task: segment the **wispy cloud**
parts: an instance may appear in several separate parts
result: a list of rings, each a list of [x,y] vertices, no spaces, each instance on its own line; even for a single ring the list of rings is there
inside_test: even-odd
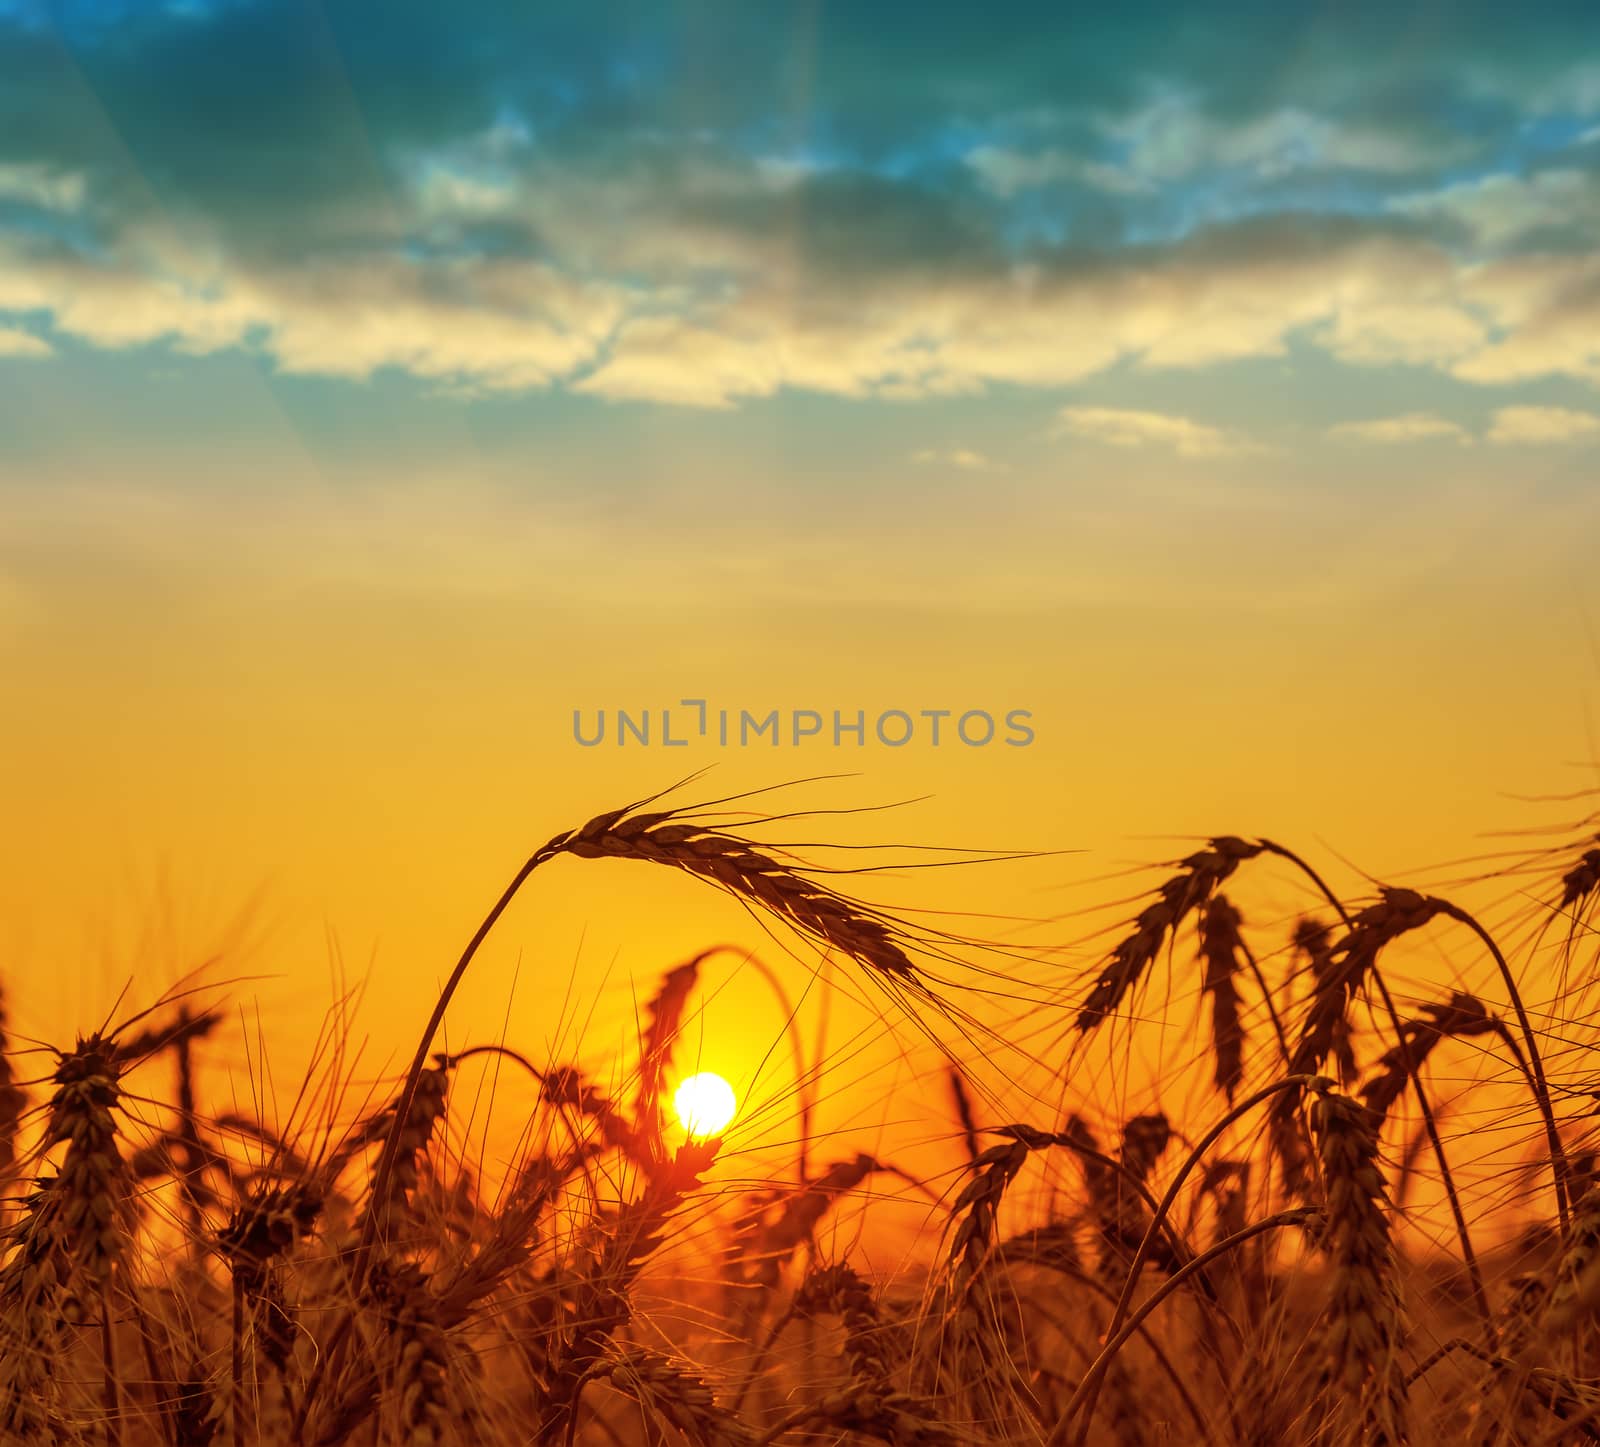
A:
[[[1469,268],[1460,279],[1462,301],[1493,321],[1500,334],[1491,343],[1467,351],[1449,368],[1455,377],[1489,385],[1553,376],[1567,376],[1600,385],[1600,251],[1574,254],[1538,253]]]
[[[962,446],[945,449],[925,448],[911,453],[910,460],[919,464],[942,466],[971,471],[986,471],[1001,470],[1002,465],[979,451]]]
[[[1171,181],[1206,171],[1239,170],[1270,181],[1303,171],[1330,170],[1400,174],[1430,169],[1471,152],[1473,144],[1461,137],[1423,136],[1399,128],[1317,114],[1301,107],[1283,107],[1224,121],[1211,115],[1191,96],[1170,93],[1137,112],[1105,123],[1107,132],[1128,147],[1127,170],[1146,181]]]
[[[1255,444],[1239,434],[1184,417],[1155,412],[1115,408],[1074,406],[1062,409],[1057,416],[1056,432],[1120,448],[1162,448],[1190,458],[1211,458],[1259,450]]]
[[[1534,109],[1547,113],[1565,111],[1588,115],[1600,113],[1600,62],[1586,59],[1561,69],[1544,84],[1537,88],[1529,99]]]
[[[12,328],[0,326],[0,358],[40,358],[52,355],[52,349],[45,340],[29,333]]]
[[[1600,433],[1600,415],[1585,411],[1549,406],[1512,406],[1496,410],[1487,437],[1490,442],[1505,445],[1558,445],[1592,438]]]
[[[1459,425],[1434,413],[1414,412],[1389,417],[1346,422],[1329,429],[1328,436],[1334,440],[1383,445],[1404,444],[1433,440],[1447,440],[1465,444],[1472,440],[1471,435]]]
[[[1600,254],[1539,253],[1480,264],[1379,220],[1320,226],[1263,216],[1132,251],[1061,249],[1019,259],[959,205],[914,184],[862,177],[789,177],[780,204],[759,165],[730,161],[663,178],[647,167],[600,176],[540,159],[527,174],[495,183],[497,247],[486,249],[475,236],[487,195],[434,188],[384,234],[281,258],[218,252],[145,224],[110,231],[89,248],[23,233],[0,237],[0,314],[41,314],[57,332],[108,350],[159,343],[199,354],[235,347],[265,353],[283,372],[362,379],[388,367],[431,381],[505,390],[561,385],[606,398],[719,408],[793,388],[856,398],[929,398],[976,393],[993,384],[1064,387],[1120,364],[1169,370],[1285,355],[1294,336],[1348,365],[1426,367],[1480,384],[1558,375],[1600,383]],[[497,243],[525,234],[536,258]]]
[[[0,201],[12,201],[50,211],[70,212],[82,207],[86,194],[86,182],[81,173],[58,170],[51,166],[38,163],[0,163]]]
[[[1094,160],[1054,146],[1031,152],[1001,146],[985,145],[973,148],[965,157],[965,162],[986,188],[1002,198],[1011,198],[1025,191],[1067,183],[1121,195],[1128,195],[1150,190],[1150,181],[1108,161]]]
[[[156,268],[133,260],[105,264],[52,249],[8,246],[0,235],[0,311],[45,312],[56,331],[102,348],[116,350],[164,342],[196,356],[242,346],[267,352],[284,373],[360,379],[391,367],[431,380],[467,379],[491,388],[524,389],[547,385],[590,359],[623,314],[621,292],[614,286],[583,281],[536,262],[465,256],[424,264],[386,253],[348,257],[302,268],[252,268],[211,262],[177,247]]]
[[[1600,175],[1572,168],[1555,168],[1527,176],[1501,173],[1456,183],[1435,191],[1409,194],[1392,199],[1389,208],[1401,214],[1448,223],[1461,229],[1476,245],[1493,250],[1537,238],[1563,234],[1576,240],[1591,239],[1600,232]]]

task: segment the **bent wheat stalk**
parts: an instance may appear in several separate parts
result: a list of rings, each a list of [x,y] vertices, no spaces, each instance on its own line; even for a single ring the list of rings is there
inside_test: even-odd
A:
[[[1263,853],[1279,857],[1299,870],[1336,910],[1348,933],[1338,947],[1338,961],[1331,950],[1321,954],[1321,979],[1291,1071],[1316,1068],[1307,1051],[1320,1048],[1322,1060],[1341,1046],[1340,1073],[1353,1066],[1345,1025],[1345,1010],[1369,975],[1395,1032],[1398,1064],[1410,1083],[1440,1175],[1478,1311],[1491,1349],[1495,1344],[1495,1326],[1467,1222],[1432,1105],[1413,1056],[1410,1039],[1376,958],[1383,945],[1439,915],[1451,915],[1455,909],[1446,902],[1407,890],[1383,889],[1381,901],[1353,917],[1316,869],[1297,852],[1270,840],[1261,840]],[[1276,1112],[1281,1141],[1291,1140],[1282,1118],[1283,1108],[1299,1104],[1284,1096]],[[1561,1178],[1557,1181],[1557,1200],[1565,1230],[1565,1193]],[[1345,1002],[1324,1019],[1324,1002],[1342,996]],[[1502,962],[1502,973],[1515,999],[1515,982]],[[1549,1126],[1548,1103],[1540,1100]],[[1304,941],[1318,959],[1313,941]]]
[[[1143,977],[1168,938],[1174,935],[1188,916],[1205,905],[1242,862],[1257,857],[1263,845],[1227,835],[1212,839],[1207,847],[1179,861],[1178,870],[1156,890],[1157,898],[1137,916],[1132,932],[1117,942],[1076,1018],[1075,1027],[1082,1035],[1107,1019]]]
[[[730,1409],[718,1399],[708,1381],[688,1364],[649,1350],[631,1346],[619,1350],[592,1366],[585,1374],[578,1391],[590,1381],[604,1380],[617,1391],[634,1399],[643,1412],[653,1441],[662,1439],[655,1423],[664,1421],[686,1440],[712,1447],[743,1447],[749,1440],[749,1432]],[[565,1435],[566,1447],[575,1447],[579,1420],[577,1392]]]
[[[1317,1219],[1322,1213],[1310,1208],[1297,1206],[1250,1224],[1197,1255],[1178,1272],[1166,1280],[1117,1328],[1108,1329],[1105,1346],[1085,1374],[1072,1398],[1068,1402],[1045,1447],[1058,1447],[1066,1441],[1066,1433],[1080,1410],[1084,1415],[1085,1433],[1099,1384],[1118,1352],[1142,1327],[1146,1319],[1191,1276],[1204,1271],[1207,1266],[1259,1235],[1289,1226],[1302,1226]]]
[[[824,946],[856,958],[883,987],[930,999],[930,993],[901,944],[893,920],[808,877],[800,867],[766,853],[742,838],[702,826],[675,810],[636,813],[637,803],[599,815],[578,829],[553,837],[521,866],[474,933],[439,994],[406,1077],[372,1182],[371,1201],[387,1200],[417,1089],[432,1045],[454,993],[481,945],[536,868],[556,857],[636,859],[680,869],[764,909]],[[351,1278],[358,1286],[363,1283],[383,1221],[380,1212],[368,1209],[351,1264]]]
[[[1073,1153],[1105,1181],[1109,1194],[1120,1198],[1125,1186],[1153,1218],[1160,1208],[1143,1177],[1124,1163],[1097,1150],[1079,1122],[1064,1132],[1048,1132],[1019,1122],[989,1130],[1005,1139],[982,1152],[969,1163],[971,1178],[951,1207],[950,1218],[956,1223],[945,1261],[957,1297],[969,1290],[994,1247],[998,1211],[1005,1193],[1033,1153],[1059,1147]],[[1182,1239],[1169,1225],[1162,1225],[1160,1241],[1151,1247],[1151,1254],[1160,1253],[1164,1264],[1174,1271],[1191,1259]],[[1197,1285],[1209,1301],[1216,1302],[1215,1290],[1203,1275]],[[1123,1208],[1117,1215],[1132,1215],[1136,1228],[1144,1223],[1140,1215]]]
[[[1204,1155],[1229,1126],[1262,1103],[1287,1091],[1301,1091],[1318,1083],[1322,1077],[1297,1073],[1261,1088],[1225,1114],[1191,1150],[1162,1197],[1129,1266],[1126,1280],[1105,1335],[1114,1341],[1128,1315],[1141,1270],[1151,1254],[1185,1180]],[[1104,1351],[1084,1377],[1050,1437],[1048,1447],[1062,1447],[1074,1417],[1081,1414],[1082,1424],[1076,1440],[1080,1445],[1086,1438],[1100,1386],[1112,1357]],[[1168,1287],[1217,1254],[1215,1248],[1197,1257],[1165,1283]]]
[[[1526,1052],[1535,1102],[1539,1109],[1551,1157],[1550,1162],[1559,1220],[1564,1235],[1569,1229],[1569,1212],[1572,1195],[1569,1166],[1554,1115],[1537,1039],[1528,1016],[1515,975],[1495,939],[1472,914],[1446,900],[1437,900],[1440,914],[1464,926],[1477,937],[1487,950],[1495,964],[1517,1019]]]

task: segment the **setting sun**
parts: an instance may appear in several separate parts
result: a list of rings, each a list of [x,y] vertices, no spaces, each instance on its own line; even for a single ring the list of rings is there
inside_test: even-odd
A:
[[[690,1137],[705,1138],[719,1135],[734,1117],[737,1106],[736,1096],[730,1084],[718,1074],[705,1072],[686,1078],[678,1087],[674,1096],[674,1104],[680,1121]]]

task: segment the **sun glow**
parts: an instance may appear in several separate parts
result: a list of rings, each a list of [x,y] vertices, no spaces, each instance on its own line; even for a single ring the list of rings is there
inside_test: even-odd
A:
[[[674,1095],[674,1105],[680,1121],[688,1135],[694,1138],[705,1138],[719,1135],[733,1119],[737,1108],[737,1099],[731,1086],[722,1076],[704,1071],[681,1081]]]

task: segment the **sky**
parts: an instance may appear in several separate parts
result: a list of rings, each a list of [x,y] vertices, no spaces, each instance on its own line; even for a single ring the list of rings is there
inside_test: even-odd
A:
[[[105,1013],[130,974],[146,993],[222,947],[225,973],[257,974],[267,1016],[298,1021],[343,978],[365,978],[381,1057],[519,857],[556,830],[711,765],[717,793],[844,771],[816,797],[831,808],[917,797],[877,838],[1085,851],[1049,870],[940,886],[936,900],[1050,915],[1084,900],[1066,886],[1210,831],[1274,832],[1386,876],[1480,848],[1479,831],[1532,823],[1524,796],[1593,783],[1600,429],[1600,30],[1585,3],[1115,4],[614,4],[70,3],[0,0],[0,663],[8,680],[0,873],[17,1012],[41,1034]],[[684,885],[570,866],[507,935],[477,1005],[504,1009],[508,975],[612,999],[741,919]],[[578,746],[573,711],[660,709],[690,697],[736,709],[1030,711],[1032,744],[627,748]]]

